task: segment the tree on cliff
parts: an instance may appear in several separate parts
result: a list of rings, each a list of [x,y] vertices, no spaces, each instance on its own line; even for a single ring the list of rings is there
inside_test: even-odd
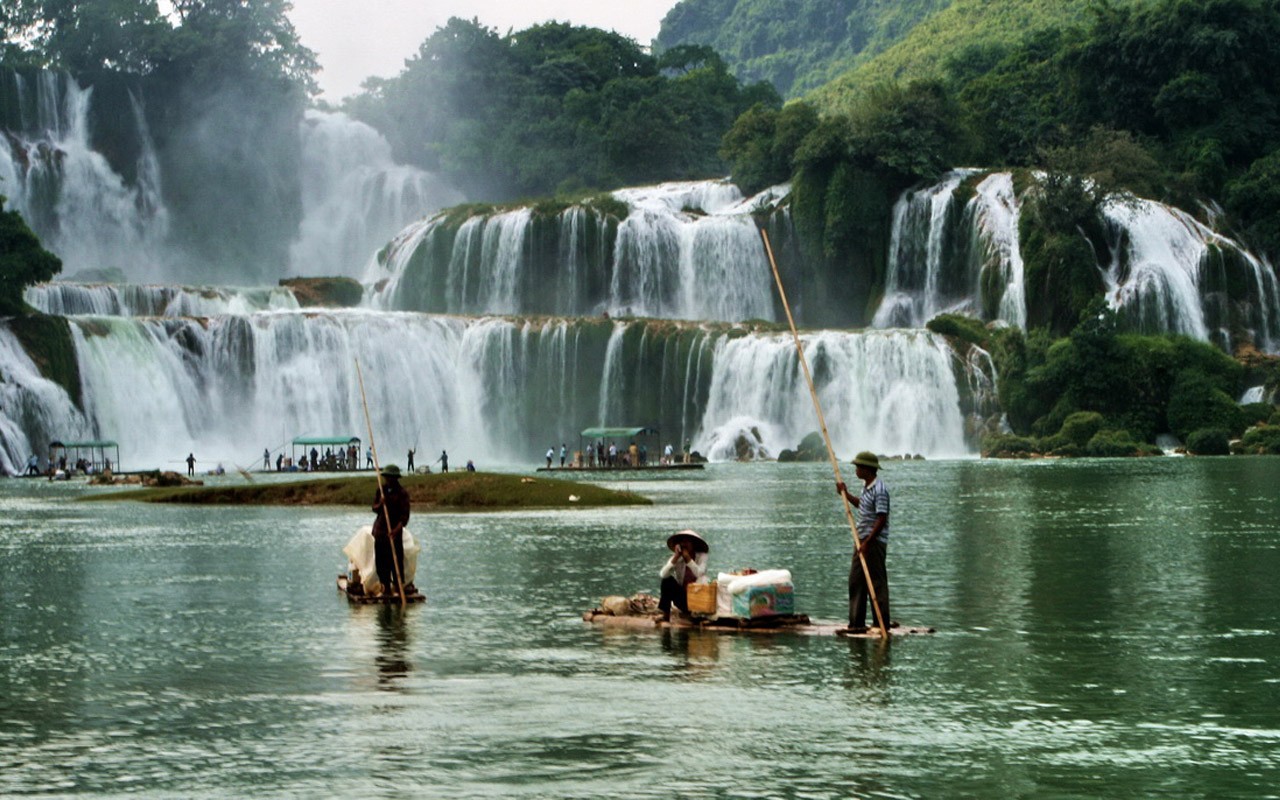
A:
[[[504,36],[474,20],[453,19],[430,35],[396,78],[367,80],[362,94],[346,101],[345,110],[384,133],[399,159],[445,174],[471,197],[501,200],[577,190],[723,175],[726,165],[717,152],[721,137],[738,115],[758,102],[777,107],[781,100],[767,84],[740,87],[717,54],[705,47],[676,48],[656,59],[634,41],[617,33],[550,22]]]
[[[44,249],[39,240],[16,211],[4,211],[5,198],[0,194],[0,315],[17,315],[28,310],[23,300],[23,291],[29,285],[49,280],[61,270],[62,264],[58,257]]]

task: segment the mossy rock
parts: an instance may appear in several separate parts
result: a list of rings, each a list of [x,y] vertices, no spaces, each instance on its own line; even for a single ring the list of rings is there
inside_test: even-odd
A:
[[[1194,431],[1187,437],[1186,448],[1188,452],[1194,455],[1226,455],[1230,453],[1230,444],[1228,432],[1218,428],[1207,428]]]
[[[1038,443],[1032,438],[1019,436],[1012,434],[996,434],[998,435],[984,437],[981,449],[983,458],[1028,458],[1039,450]]]
[[[345,308],[358,306],[363,298],[363,286],[353,279],[345,277],[318,277],[314,278],[300,278],[280,279],[279,285],[290,288],[299,304],[304,307],[316,307]]]
[[[1243,454],[1270,455],[1280,455],[1280,426],[1272,425],[1259,425],[1247,430],[1232,452]]]
[[[7,324],[43,377],[56,383],[64,389],[77,408],[83,409],[81,380],[75,348],[68,320],[62,317],[39,314],[11,318]]]

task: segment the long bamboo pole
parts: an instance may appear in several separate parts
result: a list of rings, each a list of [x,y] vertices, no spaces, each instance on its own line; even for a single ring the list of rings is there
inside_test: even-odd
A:
[[[371,420],[359,360],[355,358],[355,363],[362,402],[369,438],[369,447],[372,453],[379,494],[382,501],[382,508],[386,525],[399,594],[402,609],[407,605],[403,576],[394,544],[389,513],[386,504],[386,500]]]
[[[828,431],[821,405],[779,273],[767,232],[762,228],[761,233],[783,307],[785,311],[800,362],[812,400],[826,448],[837,483],[844,483]],[[851,505],[846,495],[842,493],[841,498],[846,517],[852,532],[854,551],[859,560],[882,636],[887,639],[890,635],[889,622],[882,614],[857,532]]]

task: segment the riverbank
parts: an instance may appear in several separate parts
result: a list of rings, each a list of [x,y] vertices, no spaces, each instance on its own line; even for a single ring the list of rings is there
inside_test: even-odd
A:
[[[600,486],[569,481],[480,472],[461,472],[405,476],[400,483],[408,490],[414,510],[476,510],[493,511],[527,509],[651,505],[650,500],[635,493],[608,489]],[[252,483],[234,486],[150,488],[100,494],[81,498],[87,501],[135,500],[145,502],[214,505],[312,505],[369,506],[376,490],[376,478],[371,475],[316,479],[284,483]]]

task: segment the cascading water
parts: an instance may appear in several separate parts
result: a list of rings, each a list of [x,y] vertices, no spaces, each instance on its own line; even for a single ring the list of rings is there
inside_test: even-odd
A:
[[[343,114],[309,110],[301,126],[300,135],[303,156],[302,195],[303,217],[297,236],[290,249],[290,271],[297,275],[344,275],[358,278],[379,248],[412,221],[463,200],[462,196],[433,174],[393,162],[390,145],[374,129]]]
[[[56,439],[82,440],[92,438],[94,432],[90,423],[75,405],[64,389],[56,383],[43,377],[18,340],[4,325],[0,323],[0,474],[12,475],[20,473],[29,456],[34,455],[41,459],[41,467],[47,462],[50,443]]]
[[[45,448],[49,439],[89,433],[121,442],[124,467],[174,466],[191,451],[204,466],[255,464],[260,453],[302,435],[360,435],[364,430],[353,359],[360,356],[379,442],[391,454],[414,446],[424,453],[446,448],[456,457],[490,464],[528,461],[553,442],[576,441],[576,432],[591,425],[647,424],[656,426],[677,445],[685,438],[719,458],[732,457],[722,444],[733,420],[748,419],[768,430],[769,452],[793,445],[815,427],[788,337],[777,333],[652,321],[472,318],[345,310],[341,312],[270,312],[205,319],[73,317],[71,326],[86,407],[81,416],[60,388],[43,379],[10,336],[0,341],[0,388],[10,400],[0,412],[8,469],[15,469],[33,445]],[[940,339],[923,332],[823,333],[807,337],[841,452],[867,447],[947,456],[966,452],[957,385],[969,380]],[[13,415],[11,408],[49,408],[39,420]]]
[[[20,128],[0,137],[0,188],[49,249],[61,256],[65,273],[118,271],[134,280],[160,277],[165,271],[164,241],[168,228],[168,216],[161,199],[159,167],[138,98],[130,96],[132,116],[141,147],[133,183],[127,183],[91,145],[88,115],[93,90],[82,89],[71,77],[51,72],[39,72],[31,88],[21,74],[8,72],[19,96],[30,97],[34,88],[34,103],[20,103],[24,112]],[[34,105],[35,114],[27,114],[27,105]]]
[[[1248,339],[1261,349],[1273,353],[1280,344],[1280,289],[1272,266],[1181,210],[1148,200],[1132,198],[1110,200],[1101,208],[1112,262],[1100,264],[1109,302],[1144,333],[1180,333],[1230,349],[1238,335]],[[972,170],[957,170],[933,186],[905,193],[895,206],[884,297],[873,318],[875,327],[921,327],[936,314],[954,312],[1025,328],[1027,317],[1023,260],[1019,243],[1020,206],[1011,173],[980,174]]]
[[[1240,244],[1211,230],[1186,212],[1147,200],[1133,199],[1106,203],[1103,210],[1109,226],[1114,260],[1104,272],[1109,303],[1131,319],[1138,330],[1150,333],[1174,332],[1214,343],[1229,350],[1232,344],[1231,320],[1239,321],[1258,348],[1273,353],[1280,344],[1280,289],[1272,266],[1246,251]]]
[[[387,280],[370,301],[378,308],[473,314],[563,314],[592,316],[604,313],[673,319],[770,320],[774,315],[769,266],[752,213],[785,197],[785,188],[746,200],[726,181],[706,181],[621,190],[612,195],[628,207],[622,222],[592,205],[577,205],[552,213],[533,208],[479,212],[463,217],[448,212],[408,228],[390,245],[382,269],[365,275],[370,283]]]
[[[1018,221],[1020,210],[1010,173],[993,173],[982,178],[976,170],[955,170],[936,185],[905,193],[895,205],[884,297],[873,318],[874,327],[921,327],[939,313],[960,313],[1024,328],[1026,315],[1022,260],[1018,240]],[[970,195],[962,204],[957,196]],[[963,185],[971,188],[965,192],[959,191]]]
[[[141,316],[212,316],[230,314],[248,314],[256,311],[298,309],[298,303],[292,291],[283,287],[237,289],[224,287],[190,287],[159,285],[113,284],[80,284],[59,282],[32,286],[27,289],[24,296],[27,303],[42,313],[64,316],[79,315],[136,317]]]
[[[849,333],[822,332],[801,337],[836,451],[843,454],[869,449],[881,453],[921,453],[933,456],[961,456],[968,452],[954,369],[954,354],[943,339],[923,331]],[[715,358],[716,367],[697,442],[713,460],[734,459],[741,440],[756,440],[767,455],[775,455],[783,449],[796,447],[803,437],[817,429],[808,389],[795,355],[793,339],[786,335],[727,338],[717,343]]]

